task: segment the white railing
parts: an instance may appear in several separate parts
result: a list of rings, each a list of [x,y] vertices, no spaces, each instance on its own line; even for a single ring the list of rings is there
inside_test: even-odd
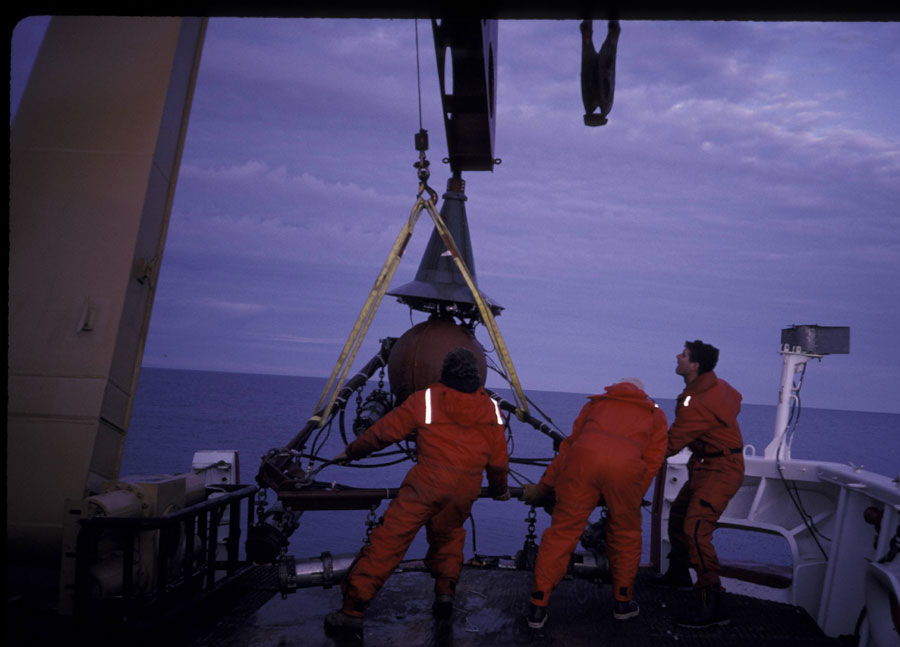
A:
[[[719,527],[781,536],[788,545],[792,561],[790,585],[775,587],[759,583],[764,577],[750,581],[724,578],[726,590],[803,607],[829,637],[860,632],[860,645],[900,645],[900,639],[891,617],[891,595],[900,598],[900,555],[890,561],[878,562],[889,555],[900,521],[900,485],[886,477],[841,464],[801,460],[776,461],[765,457],[745,456],[745,477],[742,487],[729,504],[720,520]],[[666,529],[671,505],[687,478],[686,453],[668,459],[660,521],[662,529]],[[667,533],[662,532],[660,553],[664,560],[670,548]],[[766,564],[758,564],[760,574],[769,571]]]

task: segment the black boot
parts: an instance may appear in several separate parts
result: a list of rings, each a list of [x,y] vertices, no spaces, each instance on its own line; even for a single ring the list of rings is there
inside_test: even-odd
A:
[[[339,609],[326,615],[324,623],[326,634],[332,635],[349,634],[362,635],[363,629],[363,618],[349,615]]]
[[[527,623],[530,628],[535,629],[539,629],[543,627],[547,620],[548,615],[546,607],[537,606],[533,603],[530,603],[529,612],[527,616]]]
[[[440,594],[435,596],[435,598],[432,609],[434,617],[441,619],[445,619],[452,616],[454,607],[454,597],[446,594]]]
[[[699,612],[679,619],[676,623],[682,627],[699,629],[728,624],[730,619],[727,609],[723,591],[719,589],[707,588],[701,590],[701,602]]]
[[[688,566],[680,563],[670,562],[670,565],[665,574],[656,577],[652,582],[653,586],[672,588],[685,591],[693,588],[693,581]]]
[[[622,621],[638,616],[640,611],[638,603],[633,600],[623,601],[615,600],[613,615],[614,619]]]

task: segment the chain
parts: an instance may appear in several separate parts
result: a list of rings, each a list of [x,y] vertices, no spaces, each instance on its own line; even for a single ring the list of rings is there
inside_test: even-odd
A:
[[[376,525],[376,517],[375,512],[377,508],[377,504],[374,504],[370,509],[367,516],[366,521],[366,529],[364,541],[365,546],[370,544],[370,536],[372,532]]]
[[[262,520],[267,504],[267,488],[262,488],[258,489],[256,500],[257,506],[256,510],[257,516],[257,520],[260,521]]]
[[[535,532],[536,522],[537,518],[535,506],[531,506],[527,517],[525,520],[527,524],[527,532],[524,544],[522,550],[516,555],[516,564],[517,568],[528,570],[533,570],[537,559],[538,546],[534,541],[537,536]]]
[[[528,517],[524,520],[528,523],[527,530],[526,540],[534,544],[533,540],[536,538],[535,529],[535,524],[537,519],[535,506],[531,506],[528,515]]]

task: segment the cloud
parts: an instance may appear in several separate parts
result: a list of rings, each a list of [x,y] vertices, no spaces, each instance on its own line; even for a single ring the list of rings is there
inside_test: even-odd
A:
[[[294,335],[280,334],[270,334],[266,335],[256,335],[255,338],[269,342],[307,345],[305,344],[316,345],[341,345],[345,343],[347,339],[337,338],[322,338],[306,337]]]
[[[381,115],[396,113],[399,99],[407,99],[411,108],[415,110],[415,86],[408,81],[415,72],[415,34],[412,21],[369,20],[361,21],[345,20],[333,21],[306,19],[222,19],[210,24],[207,49],[204,53],[206,72],[212,81],[237,78],[259,89],[268,98],[276,97],[277,105],[287,108],[293,102],[295,112],[301,113],[310,107],[326,110],[330,107],[336,115],[349,110],[375,110]],[[430,45],[430,23],[422,21],[419,28],[427,55]],[[398,68],[397,60],[405,60],[408,64]]]
[[[282,200],[297,200],[310,196],[351,204],[376,205],[380,207],[396,208],[409,203],[409,199],[401,196],[380,194],[374,187],[363,187],[355,183],[331,182],[306,172],[291,176],[284,164],[273,168],[268,163],[256,160],[249,160],[239,165],[219,168],[202,167],[195,164],[185,164],[179,177],[179,182],[196,182],[204,185],[206,190],[229,194],[251,190],[258,196],[268,196],[275,191]]]
[[[265,312],[268,308],[264,305],[253,303],[245,303],[229,301],[225,301],[211,298],[198,299],[198,304],[207,308],[231,315],[256,315]]]
[[[768,360],[780,327],[795,318],[850,319],[870,337],[883,327],[898,277],[900,238],[895,214],[900,190],[900,141],[883,67],[898,50],[885,26],[630,21],[622,25],[615,102],[607,127],[585,128],[579,83],[581,42],[577,21],[509,21],[500,25],[495,153],[504,161],[491,173],[467,173],[467,209],[480,287],[507,308],[499,324],[509,345],[525,354],[515,362],[536,387],[576,389],[596,367],[627,354],[661,353],[691,334],[728,340]],[[411,135],[419,128],[414,33],[411,21],[213,21],[210,27],[166,250],[169,275],[191,299],[207,289],[220,301],[265,307],[265,315],[236,331],[230,341],[258,366],[262,354],[281,372],[286,365],[276,348],[290,349],[292,361],[320,374],[334,343],[333,326],[350,326],[413,203],[417,187]],[[420,23],[423,118],[431,139],[432,185],[441,193],[448,170],[440,161],[446,150],[428,22]],[[388,299],[370,337],[402,333],[410,318]],[[423,216],[399,271],[411,279],[432,226]],[[671,382],[672,374],[639,357],[649,384]],[[742,370],[753,377],[771,367],[750,356]],[[598,46],[606,27],[597,21],[594,40]]]
[[[414,202],[409,196],[381,194],[375,187],[342,182],[332,182],[305,172],[292,176],[284,166],[274,167],[256,160],[229,167],[207,168],[187,163],[179,180],[179,195],[184,197],[173,212],[171,226],[174,231],[172,249],[179,253],[203,252],[214,248],[230,258],[302,259],[307,262],[331,262],[342,256],[348,264],[383,262]],[[181,209],[179,205],[201,205]]]

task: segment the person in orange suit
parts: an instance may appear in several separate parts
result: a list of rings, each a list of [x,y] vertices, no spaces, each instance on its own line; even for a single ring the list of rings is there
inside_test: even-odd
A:
[[[613,618],[623,620],[639,615],[639,606],[633,599],[633,589],[641,554],[641,506],[642,498],[662,464],[665,455],[667,423],[665,414],[644,392],[642,383],[636,378],[628,378],[605,388],[605,394],[591,396],[574,423],[571,435],[560,445],[559,452],[536,485],[526,484],[521,498],[533,506],[555,488],[556,498],[550,527],[543,532],[535,567],[528,620],[529,627],[539,628],[545,625],[550,594],[566,573],[571,556],[591,514],[602,498],[608,510],[607,542],[615,601]]]
[[[463,524],[480,492],[483,473],[487,474],[489,490],[497,500],[508,500],[508,453],[503,420],[499,408],[482,387],[483,381],[474,355],[469,349],[457,348],[444,358],[440,381],[414,393],[351,443],[333,461],[340,462],[359,458],[416,434],[418,461],[406,475],[396,498],[389,505],[383,517],[383,523],[372,531],[369,544],[363,547],[342,582],[343,607],[325,617],[325,628],[329,633],[343,631],[361,632],[366,608],[402,559],[419,530],[424,524],[429,547],[424,562],[435,580],[433,614],[445,618],[452,614],[454,593],[462,569],[465,534]]]
[[[698,576],[694,586],[702,593],[699,611],[677,621],[680,626],[700,628],[726,624],[730,621],[719,575],[719,562],[712,541],[713,532],[721,515],[742,484],[744,473],[743,440],[737,420],[742,398],[741,394],[713,371],[718,361],[719,349],[698,340],[686,342],[683,351],[676,356],[676,373],[684,378],[685,388],[677,399],[675,420],[670,429],[666,454],[671,457],[687,446],[692,453],[687,465],[689,477],[671,506],[668,529],[671,546],[668,571],[657,581],[659,585],[684,588],[692,583],[688,567],[693,568]]]

